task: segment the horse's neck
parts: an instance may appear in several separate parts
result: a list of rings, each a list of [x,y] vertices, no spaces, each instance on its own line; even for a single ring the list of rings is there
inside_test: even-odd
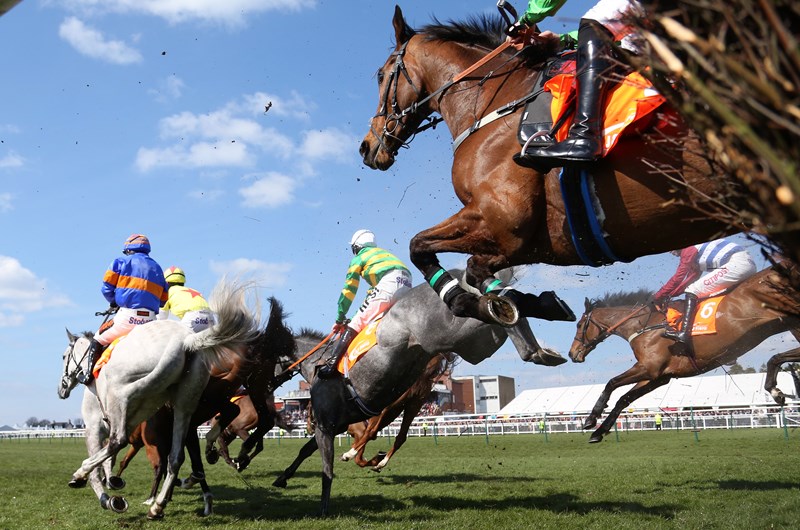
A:
[[[617,307],[599,308],[595,310],[595,318],[603,325],[607,327],[615,327],[612,333],[627,339],[627,337],[641,330],[650,325],[662,322],[665,318],[662,314],[652,311],[640,306],[625,306]]]
[[[507,56],[502,54],[447,90],[442,96],[432,98],[430,104],[431,111],[440,113],[454,137],[473,125],[475,121],[504,104],[521,97],[533,87],[525,84],[524,79],[532,73],[528,70],[519,68],[517,59],[507,63]],[[434,92],[449,82],[456,76],[483,58],[490,50],[450,42],[446,43],[435,43],[441,51],[428,55],[435,58],[428,61],[425,67],[425,87],[428,93]],[[478,84],[479,80],[493,68],[499,69],[492,77]],[[444,53],[450,55],[445,59]]]

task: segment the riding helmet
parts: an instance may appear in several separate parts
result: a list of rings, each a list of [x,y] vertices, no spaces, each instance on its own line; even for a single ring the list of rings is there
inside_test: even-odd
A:
[[[360,229],[355,232],[352,237],[350,243],[353,253],[356,254],[364,247],[372,247],[376,246],[374,233],[372,231],[365,229]]]
[[[184,271],[180,267],[172,266],[165,270],[165,281],[170,284],[175,284],[184,285],[186,280]]]
[[[149,240],[145,235],[139,234],[132,234],[125,242],[123,252],[127,254],[133,253],[135,252],[149,254],[151,250],[151,246]]]

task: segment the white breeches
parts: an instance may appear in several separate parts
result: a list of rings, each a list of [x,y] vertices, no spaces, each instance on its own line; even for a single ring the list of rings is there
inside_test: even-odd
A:
[[[113,325],[109,328],[101,333],[95,334],[94,338],[105,347],[118,338],[125,335],[136,326],[149,322],[156,319],[156,312],[145,309],[136,309],[120,308],[113,319]]]
[[[694,294],[700,298],[710,296],[742,281],[752,275],[756,272],[756,266],[747,250],[732,255],[728,261],[722,267],[709,270],[703,273],[700,278],[686,287],[685,292]]]
[[[348,326],[359,333],[366,325],[380,317],[389,309],[399,295],[411,288],[411,274],[405,271],[399,270],[387,273],[378,283],[375,287],[371,288],[366,294],[365,299],[358,311],[354,316]]]

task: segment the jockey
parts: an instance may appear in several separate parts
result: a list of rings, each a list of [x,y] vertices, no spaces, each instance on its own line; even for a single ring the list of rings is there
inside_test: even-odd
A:
[[[355,232],[350,241],[351,249],[354,255],[350,263],[346,276],[345,285],[339,298],[337,319],[332,331],[342,333],[331,355],[318,371],[318,377],[329,378],[337,374],[336,366],[340,358],[357,334],[369,323],[383,316],[394,303],[399,296],[411,288],[412,278],[410,271],[398,258],[388,251],[376,246],[374,233],[363,229]],[[371,287],[367,292],[364,301],[351,321],[346,324],[346,315],[358,290],[360,279],[363,277]]]
[[[87,351],[89,362],[88,374],[83,374],[81,382],[88,385],[93,379],[92,372],[102,350],[114,340],[128,333],[134,326],[146,323],[155,319],[161,304],[167,301],[167,287],[162,270],[158,263],[149,256],[152,247],[147,237],[140,234],[133,234],[125,241],[122,256],[114,260],[104,275],[101,291],[112,308],[119,308],[109,326],[103,326],[94,336]]]
[[[755,263],[747,250],[729,239],[724,238],[697,245],[691,246],[679,251],[671,251],[673,255],[680,256],[680,263],[675,273],[653,296],[660,305],[664,305],[666,299],[686,292],[686,304],[680,330],[668,330],[662,335],[690,348],[690,328],[697,305],[698,298],[714,295],[744,280],[756,272]]]
[[[198,291],[185,287],[186,280],[184,271],[178,267],[172,266],[165,270],[165,280],[168,286],[168,298],[166,302],[161,308],[157,318],[163,320],[168,318],[170,311],[174,314],[188,327],[194,332],[202,331],[214,324],[214,316],[208,303]]]
[[[578,33],[577,62],[576,68],[577,100],[574,120],[567,137],[564,141],[553,144],[551,140],[534,144],[522,155],[514,158],[517,163],[526,167],[553,166],[571,163],[582,163],[595,161],[601,157],[603,152],[603,119],[605,96],[616,82],[608,77],[616,65],[611,46],[615,40],[621,41],[620,47],[637,51],[630,34],[631,30],[624,20],[625,15],[639,6],[637,0],[601,0],[581,18]],[[524,30],[509,38],[513,45],[522,46],[537,38],[536,24],[557,12],[567,0],[530,0],[527,9],[515,26]],[[552,32],[543,32],[541,37],[552,37]]]

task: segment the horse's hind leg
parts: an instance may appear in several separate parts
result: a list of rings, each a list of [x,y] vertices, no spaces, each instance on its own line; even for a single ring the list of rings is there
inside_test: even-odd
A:
[[[185,488],[191,487],[195,483],[199,483],[203,494],[204,505],[203,516],[210,516],[213,512],[213,495],[206,481],[202,460],[201,451],[198,437],[196,427],[191,425],[186,435],[185,446],[190,458],[192,470],[191,476],[181,485]]]
[[[777,387],[777,375],[781,365],[788,362],[800,361],[800,348],[796,348],[773,356],[767,361],[767,370],[765,378],[765,389],[772,396],[776,403],[782,406],[785,404],[786,395]]]
[[[599,418],[607,405],[611,395],[617,388],[633,383],[637,383],[648,378],[646,367],[637,363],[621,374],[610,379],[607,383],[589,415],[585,420],[582,429],[587,430],[595,427]]]

